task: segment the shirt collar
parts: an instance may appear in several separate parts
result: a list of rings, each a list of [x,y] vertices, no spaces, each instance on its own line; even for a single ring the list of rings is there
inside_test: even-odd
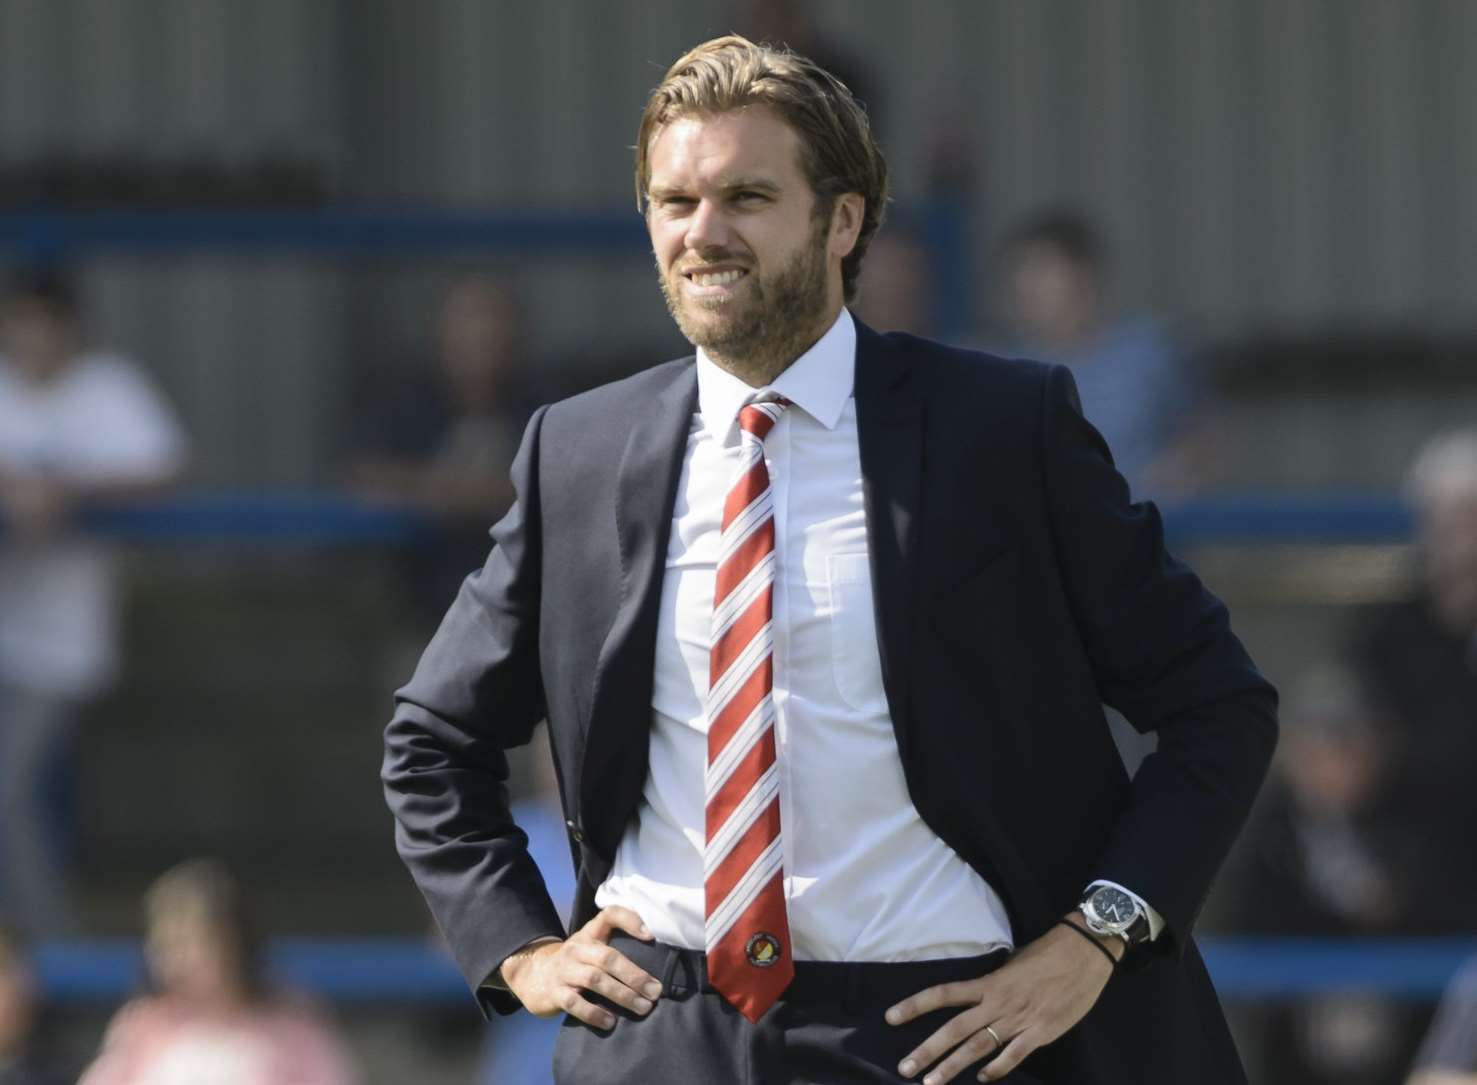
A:
[[[742,407],[768,391],[783,396],[828,429],[834,429],[839,422],[846,403],[853,393],[856,346],[855,324],[848,310],[844,306],[830,329],[808,350],[798,358],[771,383],[761,388],[754,388],[713,362],[701,347],[697,349],[698,409],[709,432],[722,441],[733,430]]]

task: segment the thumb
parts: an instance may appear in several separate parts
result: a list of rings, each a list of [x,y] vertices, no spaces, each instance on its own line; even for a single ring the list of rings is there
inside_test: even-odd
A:
[[[605,942],[612,931],[618,929],[639,939],[646,941],[652,940],[654,936],[639,915],[631,909],[622,906],[614,905],[601,910],[584,928],[591,936]]]

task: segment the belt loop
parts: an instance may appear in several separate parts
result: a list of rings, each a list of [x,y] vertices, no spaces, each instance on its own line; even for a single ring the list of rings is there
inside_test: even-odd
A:
[[[868,993],[865,989],[864,976],[864,969],[857,967],[845,968],[844,996],[844,1004],[847,1010],[854,1014],[860,1014],[866,1006]]]
[[[673,986],[673,982],[681,956],[681,951],[674,947],[665,947],[665,959],[661,974],[658,978],[663,988],[664,993],[670,991]]]

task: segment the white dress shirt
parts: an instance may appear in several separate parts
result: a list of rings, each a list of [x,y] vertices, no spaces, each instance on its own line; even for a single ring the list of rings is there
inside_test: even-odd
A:
[[[639,914],[659,941],[691,949],[704,947],[704,787],[708,723],[702,706],[709,681],[710,622],[723,502],[741,459],[737,420],[741,407],[769,390],[792,401],[764,443],[774,497],[778,567],[774,598],[774,686],[786,900],[796,960],[897,961],[982,954],[1013,944],[1007,913],[997,893],[922,821],[908,794],[882,681],[871,585],[853,386],[856,330],[845,309],[828,332],[766,389],[754,389],[697,352],[698,408],[691,423],[667,551],[657,638],[649,771],[641,803],[619,846],[611,874],[595,895],[598,906],[625,905]]]

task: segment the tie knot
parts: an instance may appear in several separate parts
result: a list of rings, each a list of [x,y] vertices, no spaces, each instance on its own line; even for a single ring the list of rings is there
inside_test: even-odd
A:
[[[783,411],[790,403],[787,399],[777,396],[773,398],[753,402],[743,407],[739,415],[739,424],[742,431],[755,437],[762,442],[782,415]]]

